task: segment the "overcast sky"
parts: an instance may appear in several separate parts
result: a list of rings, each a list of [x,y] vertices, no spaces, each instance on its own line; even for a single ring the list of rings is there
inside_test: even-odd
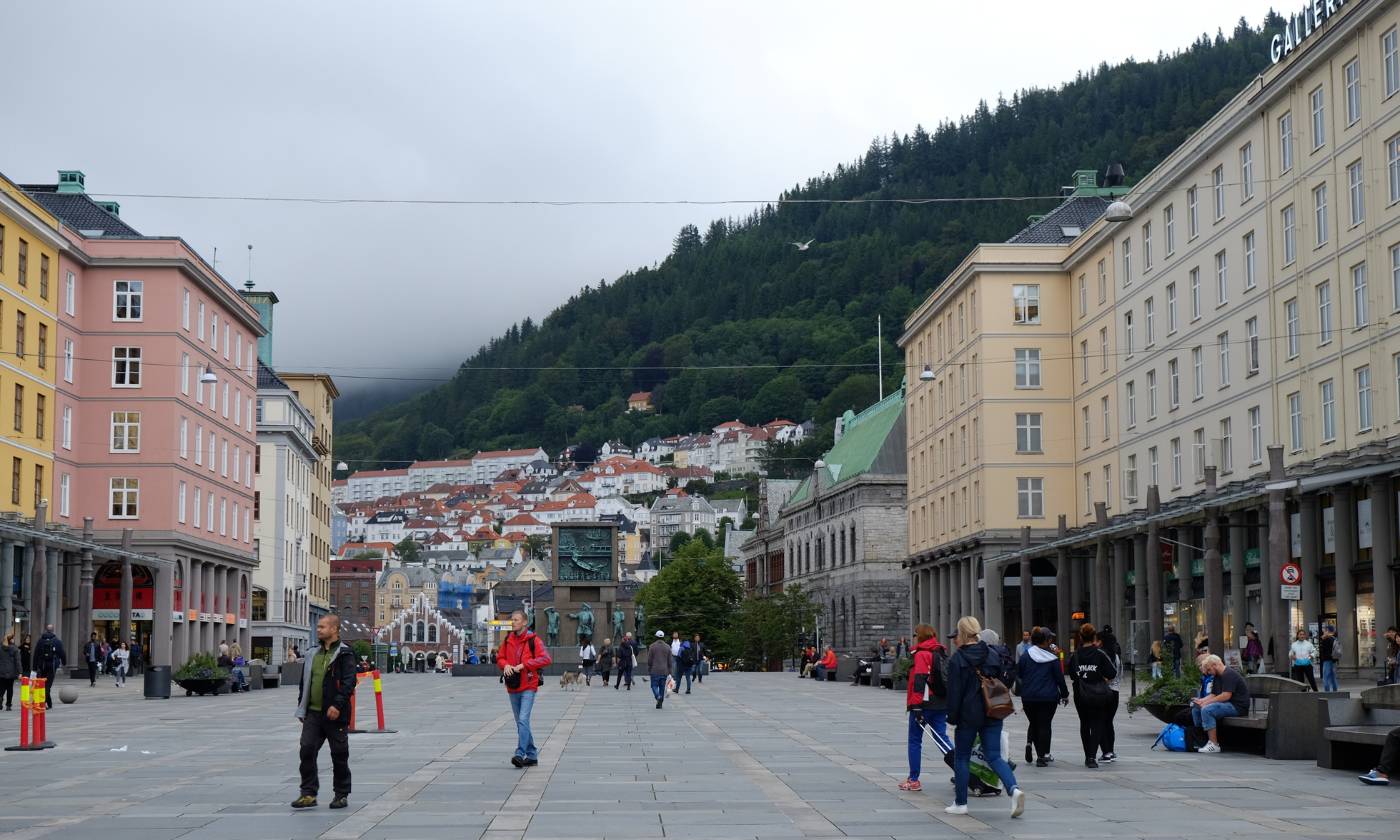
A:
[[[1180,0],[1150,4],[1079,0],[1073,3],[675,2],[602,3],[334,2],[153,3],[96,1],[21,3],[7,9],[0,63],[6,79],[0,170],[17,182],[53,181],[58,168],[82,168],[90,192],[379,198],[526,199],[761,199],[861,154],[873,136],[937,124],[1023,87],[1057,85],[1098,64],[1180,49],[1202,32],[1229,31],[1241,15],[1256,25],[1271,5],[1260,0]],[[540,318],[580,287],[662,258],[681,224],[746,213],[749,208],[375,206],[122,199],[122,217],[145,234],[180,234],[238,284],[247,278],[247,244],[254,244],[254,281],[279,293],[274,362],[280,369],[330,369],[346,390],[361,376],[441,376],[493,335],[527,315]]]

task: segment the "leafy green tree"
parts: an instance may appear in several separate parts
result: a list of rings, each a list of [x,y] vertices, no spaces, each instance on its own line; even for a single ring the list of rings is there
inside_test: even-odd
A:
[[[677,531],[670,539],[668,548],[671,555],[675,555],[678,551],[689,543],[692,539],[691,534],[683,531]]]
[[[812,626],[817,612],[817,606],[798,585],[786,589],[780,593],[766,597],[752,596],[745,598],[736,610],[734,618],[724,638],[726,650],[732,655],[743,659],[749,670],[764,670],[781,667],[781,660],[794,652],[800,635]]]
[[[706,546],[700,541],[692,541],[680,547],[655,576],[638,591],[637,602],[645,606],[648,627],[667,631],[678,630],[684,638],[698,632],[713,643],[722,639],[743,593],[742,583],[724,558],[721,550]]]
[[[394,548],[401,561],[406,564],[414,564],[420,562],[420,546],[411,538],[403,538]]]
[[[537,534],[527,536],[525,544],[525,553],[528,558],[537,559],[545,557],[548,553],[551,546],[551,538]]]

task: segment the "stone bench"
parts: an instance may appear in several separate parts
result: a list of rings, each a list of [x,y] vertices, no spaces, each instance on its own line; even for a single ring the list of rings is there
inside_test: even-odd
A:
[[[1366,769],[1374,766],[1386,736],[1390,730],[1400,725],[1400,685],[1388,685],[1367,689],[1361,693],[1360,699],[1328,699],[1319,709],[1323,741],[1316,760],[1318,765],[1330,769]]]
[[[1318,714],[1319,704],[1328,699],[1346,699],[1346,693],[1321,693],[1307,692],[1305,683],[1273,675],[1244,675],[1251,694],[1250,714],[1219,720],[1222,747],[1234,751],[1253,752],[1274,760],[1316,760],[1322,739],[1322,726]]]
[[[872,685],[878,687],[887,687],[892,689],[894,684],[894,662],[883,662],[879,664],[878,675],[872,673]]]

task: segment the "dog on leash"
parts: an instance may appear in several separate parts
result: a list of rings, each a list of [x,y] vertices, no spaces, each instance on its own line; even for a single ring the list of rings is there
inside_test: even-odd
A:
[[[572,687],[576,687],[582,683],[581,665],[579,671],[571,671],[563,673],[560,678],[560,689],[566,689]]]

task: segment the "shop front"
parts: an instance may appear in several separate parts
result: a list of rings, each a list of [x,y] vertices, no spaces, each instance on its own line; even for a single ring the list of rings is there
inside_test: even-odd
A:
[[[92,631],[115,647],[121,638],[121,597],[122,563],[110,562],[102,565],[95,573],[93,585],[93,622]],[[131,569],[132,580],[130,640],[140,643],[144,658],[151,649],[151,636],[154,616],[155,582],[153,573],[148,567],[132,564]]]

